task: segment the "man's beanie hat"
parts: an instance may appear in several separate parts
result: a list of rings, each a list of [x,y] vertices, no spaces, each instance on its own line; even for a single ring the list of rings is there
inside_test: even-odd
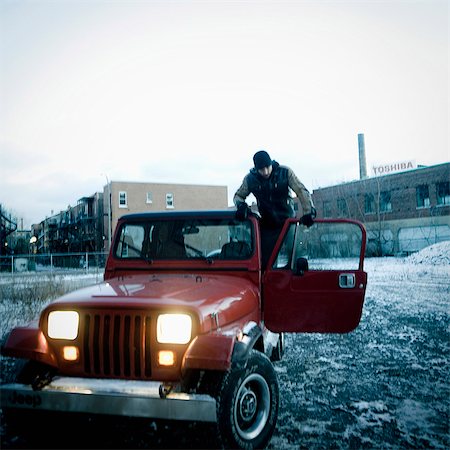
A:
[[[256,152],[253,158],[254,164],[256,169],[258,170],[268,166],[272,165],[272,160],[268,153],[263,150]]]

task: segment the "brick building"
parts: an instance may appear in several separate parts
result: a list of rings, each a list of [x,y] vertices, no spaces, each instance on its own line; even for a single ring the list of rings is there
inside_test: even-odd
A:
[[[450,239],[450,162],[433,166],[421,167],[411,170],[368,178],[314,190],[312,196],[320,218],[344,217],[357,219],[365,223],[368,233],[368,255],[379,255],[409,254],[434,243]]]

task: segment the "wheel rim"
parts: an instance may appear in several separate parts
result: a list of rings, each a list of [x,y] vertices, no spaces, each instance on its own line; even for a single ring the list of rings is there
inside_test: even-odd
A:
[[[251,440],[258,436],[262,431],[267,422],[270,411],[270,392],[269,387],[265,379],[260,374],[250,374],[244,381],[239,388],[234,405],[234,419],[237,431],[241,438],[247,440]]]

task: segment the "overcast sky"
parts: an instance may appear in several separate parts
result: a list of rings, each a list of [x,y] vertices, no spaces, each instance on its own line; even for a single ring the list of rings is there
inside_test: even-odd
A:
[[[0,202],[28,225],[76,204],[78,199],[102,190],[108,180],[228,185],[229,200],[252,165],[252,155],[263,148],[279,163],[291,166],[309,190],[359,178],[357,133],[365,133],[368,173],[372,165],[415,159],[417,164],[431,165],[449,161],[449,2],[433,0],[285,1],[188,1],[62,0],[48,1],[0,0],[0,95]]]

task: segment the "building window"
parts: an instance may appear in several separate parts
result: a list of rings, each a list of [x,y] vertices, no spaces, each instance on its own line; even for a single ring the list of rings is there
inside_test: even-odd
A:
[[[391,194],[389,191],[384,191],[380,193],[380,212],[388,212],[392,211]]]
[[[437,203],[438,207],[440,205],[450,205],[450,182],[446,181],[448,182],[441,182],[436,184]]]
[[[416,188],[416,200],[417,208],[427,208],[430,206],[430,202],[428,185],[421,185]]]
[[[147,204],[151,204],[153,203],[153,199],[152,192],[147,192],[146,198],[146,202]]]
[[[338,214],[339,217],[347,217],[348,215],[348,207],[347,203],[345,199],[342,198],[337,200],[337,204]]]
[[[127,208],[127,192],[123,191],[120,191],[119,194],[119,208]]]
[[[324,201],[323,204],[323,216],[326,217],[332,217],[332,205],[330,201]]]
[[[364,210],[365,214],[371,214],[375,213],[375,202],[374,195],[369,193],[370,194],[365,194],[364,199]]]
[[[173,209],[174,207],[174,201],[173,194],[171,193],[167,193],[166,196],[166,208],[169,209]]]

